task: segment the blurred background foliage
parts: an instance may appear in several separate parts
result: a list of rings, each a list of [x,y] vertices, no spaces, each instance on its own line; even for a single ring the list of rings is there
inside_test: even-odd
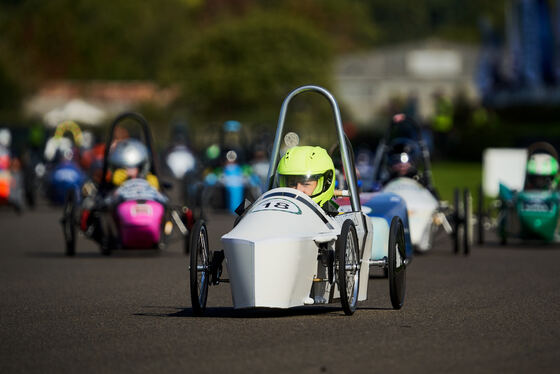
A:
[[[485,13],[499,24],[504,1],[416,0],[267,0],[165,0],[140,2],[125,0],[102,2],[95,0],[5,0],[0,3],[0,84],[3,92],[10,92],[12,97],[2,98],[2,107],[15,105],[12,101],[33,90],[47,79],[153,80],[167,84],[179,84],[182,104],[201,118],[219,109],[224,116],[244,115],[259,118],[270,115],[271,110],[292,86],[305,82],[315,82],[329,86],[332,58],[340,53],[371,48],[376,45],[435,35],[457,40],[477,40],[477,19]]]
[[[370,18],[379,31],[378,42],[384,44],[424,38],[437,35],[438,38],[455,41],[468,42],[478,42],[480,38],[478,24],[483,19],[489,20],[496,28],[501,29],[504,22],[504,6],[509,0],[495,0],[491,1],[477,0],[422,0],[418,1],[402,0],[365,0],[360,2],[367,5]]]
[[[207,118],[213,115],[215,120],[226,120],[230,118],[236,118],[243,121],[249,120],[253,122],[263,120],[278,111],[279,100],[295,87],[311,82],[328,87],[330,83],[331,62],[333,58],[332,47],[327,35],[303,20],[282,12],[258,11],[237,19],[223,22],[194,36],[189,43],[176,49],[163,60],[160,77],[161,81],[171,85],[179,83],[184,101],[191,110],[193,116]],[[252,118],[244,118],[249,113]]]
[[[505,0],[413,0],[169,0],[147,1],[115,0],[104,2],[93,0],[2,0],[0,4],[0,120],[13,123],[22,122],[21,101],[48,80],[152,81],[178,91],[177,100],[165,110],[148,103],[137,109],[149,116],[153,125],[165,131],[173,120],[185,121],[194,129],[235,119],[252,126],[275,123],[282,100],[291,89],[302,84],[314,83],[333,89],[333,67],[337,57],[348,52],[370,51],[385,45],[434,37],[451,41],[479,43],[479,22],[488,20],[498,29],[503,29]],[[490,113],[481,113],[477,118],[477,108],[459,98],[455,115],[456,131],[450,137],[448,153],[458,159],[480,157],[480,150],[487,146],[480,139],[505,138],[499,118]],[[293,108],[295,114],[287,119],[309,124],[316,129],[326,120],[330,121],[330,108],[320,100],[304,99]],[[487,126],[477,127],[481,117]]]

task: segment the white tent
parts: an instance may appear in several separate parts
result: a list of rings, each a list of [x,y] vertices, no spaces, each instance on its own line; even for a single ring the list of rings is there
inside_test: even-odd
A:
[[[106,113],[102,110],[91,104],[79,99],[74,99],[66,103],[63,107],[55,108],[44,115],[44,120],[49,126],[54,127],[60,123],[67,120],[75,121],[81,124],[96,125],[100,124],[106,117]]]

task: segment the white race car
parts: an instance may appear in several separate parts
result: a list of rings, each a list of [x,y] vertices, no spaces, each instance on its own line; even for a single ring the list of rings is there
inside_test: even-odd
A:
[[[378,190],[397,194],[406,202],[410,237],[412,245],[417,252],[426,252],[433,248],[434,235],[443,228],[446,233],[452,236],[454,252],[458,253],[461,245],[465,254],[469,253],[472,240],[472,205],[470,193],[467,188],[463,192],[463,196],[459,196],[459,189],[455,189],[454,206],[450,206],[444,201],[440,201],[433,185],[429,149],[423,138],[421,129],[413,119],[402,114],[397,114],[393,118],[383,138],[378,146],[373,166],[373,178],[377,184]]]
[[[428,189],[412,178],[398,178],[389,182],[383,189],[384,192],[392,192],[402,197],[406,202],[408,213],[410,237],[415,249],[420,252],[424,252],[432,248],[433,241],[434,223],[440,216],[439,209],[440,205],[438,201]]]
[[[190,284],[193,313],[199,315],[205,311],[209,284],[216,285],[225,281],[230,281],[234,308],[288,308],[313,304],[327,304],[339,299],[347,316],[353,314],[359,301],[366,300],[370,265],[383,267],[388,270],[391,302],[395,309],[401,308],[404,302],[407,264],[403,224],[399,217],[394,217],[391,223],[388,238],[388,255],[380,260],[370,261],[373,230],[371,221],[361,210],[355,176],[353,159],[347,146],[337,103],[329,92],[319,86],[303,86],[291,92],[284,101],[281,110],[268,175],[268,190],[241,213],[232,231],[222,236],[223,251],[210,251],[206,226],[203,221],[198,221],[192,230],[191,239]],[[292,188],[275,188],[275,175],[280,156],[280,146],[288,104],[294,96],[309,91],[318,92],[329,100],[333,110],[341,155],[349,189],[340,193],[350,198],[351,209],[334,216],[329,215],[307,195]],[[225,257],[229,279],[221,279],[222,263]]]

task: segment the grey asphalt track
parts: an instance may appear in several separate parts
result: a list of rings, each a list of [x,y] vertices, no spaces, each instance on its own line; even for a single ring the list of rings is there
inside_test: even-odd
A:
[[[369,301],[360,304],[354,316],[345,316],[338,305],[280,310],[234,311],[228,284],[210,288],[207,317],[192,316],[188,288],[187,257],[183,256],[180,238],[161,252],[119,251],[108,257],[101,256],[95,244],[83,238],[78,239],[77,255],[73,258],[64,257],[58,210],[42,206],[19,216],[7,209],[0,209],[0,373],[79,373],[142,373],[209,372],[358,373],[557,373],[560,362],[560,245],[514,245],[502,247],[495,243],[473,248],[471,256],[453,255],[446,237],[430,254],[416,257],[408,269],[407,295],[403,310],[391,310],[386,279],[370,279]],[[234,217],[215,214],[209,224],[211,248],[219,248],[219,236],[231,227]]]

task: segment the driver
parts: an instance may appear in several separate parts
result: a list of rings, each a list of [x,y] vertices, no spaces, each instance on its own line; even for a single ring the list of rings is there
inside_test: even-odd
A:
[[[527,163],[526,180],[525,189],[531,190],[544,190],[557,188],[558,182],[558,162],[552,155],[544,153],[536,153],[531,156]]]
[[[388,175],[386,174],[383,180],[384,185],[397,178],[410,178],[416,181],[426,188],[439,200],[439,193],[430,181],[429,174],[425,171],[419,171],[419,166],[423,165],[420,157],[421,153],[420,149],[417,143],[409,139],[403,138],[398,138],[393,141],[387,154],[387,159],[386,168]]]
[[[416,160],[415,151],[409,143],[405,142],[396,142],[391,149],[388,154],[389,179],[392,179],[400,177],[405,177],[412,178],[416,177],[418,173],[416,165]]]
[[[159,183],[157,177],[150,173],[149,153],[145,145],[136,139],[126,138],[119,141],[113,145],[108,157],[107,161],[110,171],[107,175],[107,181],[114,187],[118,187],[129,179],[140,178],[144,178],[154,189],[159,190]],[[100,212],[108,206],[114,203],[114,199],[101,199],[99,195],[94,195],[95,187],[86,188],[84,194],[86,196],[83,203],[83,208],[80,220],[80,224],[81,230],[85,232],[97,241],[101,242],[104,238],[106,234],[101,223]]]
[[[108,162],[112,172],[111,181],[113,185],[118,187],[128,179],[139,178],[144,178],[154,188],[159,189],[159,183],[157,177],[150,173],[150,167],[148,151],[143,143],[135,139],[128,138],[120,141],[115,145],[108,158]]]
[[[334,195],[334,177],[335,171],[333,161],[325,149],[317,146],[296,146],[288,150],[284,155],[280,161],[277,169],[279,186],[294,188],[306,194],[328,213],[337,213],[338,206],[332,199]]]

